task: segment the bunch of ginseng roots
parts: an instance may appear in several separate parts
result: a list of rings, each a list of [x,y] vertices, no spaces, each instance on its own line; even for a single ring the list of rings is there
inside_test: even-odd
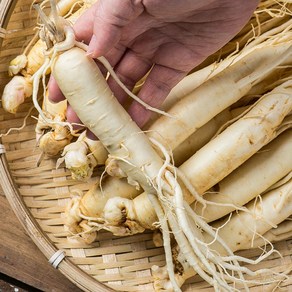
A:
[[[22,102],[32,95],[40,114],[36,128],[36,140],[44,155],[58,158],[57,167],[64,164],[71,171],[73,179],[86,181],[93,177],[97,182],[87,193],[72,197],[66,213],[66,224],[71,236],[78,237],[87,242],[95,241],[98,230],[104,229],[118,236],[132,235],[150,229],[159,230],[162,239],[154,242],[164,246],[166,258],[166,267],[153,267],[154,286],[157,291],[178,291],[186,279],[197,273],[218,291],[236,291],[243,288],[248,291],[249,284],[270,284],[285,279],[285,275],[277,274],[268,269],[253,271],[245,267],[242,263],[255,264],[274,253],[273,241],[289,238],[292,233],[291,217],[292,211],[292,135],[291,131],[292,113],[292,81],[291,72],[292,50],[292,36],[291,3],[287,1],[261,1],[251,20],[236,37],[187,76],[172,90],[163,105],[163,114],[155,113],[145,128],[141,130],[130,120],[124,109],[117,102],[106,97],[87,98],[84,92],[84,108],[78,113],[81,101],[68,100],[81,120],[99,139],[89,137],[87,128],[66,121],[66,102],[52,104],[44,91],[42,109],[37,104],[37,84],[51,74],[56,78],[64,94],[71,95],[70,76],[65,76],[61,71],[74,73],[69,63],[77,59],[83,60],[88,80],[97,66],[83,58],[84,46],[76,41],[64,48],[57,39],[64,32],[65,43],[69,38],[65,26],[56,16],[56,11],[63,16],[70,12],[65,18],[73,22],[91,3],[86,3],[72,14],[70,8],[53,11],[48,21],[43,15],[43,22],[53,21],[60,34],[53,39],[46,36],[47,27],[41,31],[41,39],[10,63],[9,72],[13,77],[6,87],[2,97],[3,106],[7,111],[15,113]],[[110,104],[113,115],[91,124],[89,113],[99,107],[103,116],[103,104]],[[234,254],[237,250],[265,246],[261,256],[255,261]],[[143,83],[143,78],[129,95],[136,94]],[[106,81],[95,86],[97,91],[103,88],[107,92]],[[114,73],[102,57],[101,61],[113,77]],[[47,47],[51,48],[45,56],[41,52]],[[112,124],[108,129],[104,129],[109,120]],[[89,118],[81,116],[85,109]],[[125,125],[126,133],[121,130],[121,125]],[[18,89],[23,88],[21,97]],[[259,281],[257,275],[263,275]]]

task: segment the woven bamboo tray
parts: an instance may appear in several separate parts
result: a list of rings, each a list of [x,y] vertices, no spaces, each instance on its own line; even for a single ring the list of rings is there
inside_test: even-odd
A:
[[[54,159],[44,159],[38,168],[37,163],[40,153],[36,147],[34,127],[35,119],[29,117],[21,131],[12,131],[9,135],[2,138],[0,152],[0,180],[9,203],[27,232],[45,256],[49,259],[59,250],[64,251],[65,257],[58,266],[59,270],[75,284],[85,291],[140,291],[154,291],[150,267],[155,264],[161,266],[165,265],[163,248],[156,248],[152,241],[152,232],[147,232],[130,237],[119,238],[105,232],[101,232],[97,241],[90,245],[68,239],[64,226],[64,209],[70,198],[70,193],[76,189],[86,191],[94,183],[94,179],[87,184],[73,181],[65,169],[56,169]],[[23,48],[34,34],[36,12],[31,9],[32,0],[0,0],[0,93],[9,79],[7,72],[7,65],[10,60],[22,52]],[[292,239],[276,243],[275,247],[282,255],[275,254],[254,268],[269,267],[280,273],[292,265]],[[8,114],[0,107],[0,133],[6,132],[9,128],[21,126],[26,115],[32,105],[29,101],[22,105],[17,115]],[[188,280],[183,287],[183,291],[212,291],[214,290],[197,276]],[[255,258],[260,255],[261,250],[246,250],[238,254],[251,258]],[[292,280],[290,276],[290,279],[281,284],[281,291],[292,291]],[[275,286],[251,287],[251,291],[270,291]],[[33,111],[31,115],[37,115]]]

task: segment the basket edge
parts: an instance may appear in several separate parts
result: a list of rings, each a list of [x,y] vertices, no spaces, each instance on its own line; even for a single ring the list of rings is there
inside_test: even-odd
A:
[[[5,31],[6,28],[8,24],[10,17],[11,16],[16,5],[18,0],[1,0],[0,5],[0,29],[2,29]],[[3,38],[0,34],[0,47],[2,46]],[[5,37],[5,34],[4,35]]]

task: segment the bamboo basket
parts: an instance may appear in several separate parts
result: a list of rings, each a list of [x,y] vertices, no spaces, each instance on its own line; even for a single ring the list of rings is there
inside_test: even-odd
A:
[[[76,189],[84,191],[88,190],[93,180],[87,184],[78,182],[72,180],[67,170],[61,168],[56,171],[54,159],[44,159],[39,167],[37,167],[37,160],[41,152],[36,148],[34,127],[36,120],[30,117],[21,131],[12,131],[10,135],[3,137],[1,143],[5,146],[0,148],[0,180],[4,191],[13,210],[29,235],[45,256],[49,259],[59,250],[64,251],[65,257],[58,266],[59,270],[75,284],[85,291],[153,291],[153,281],[150,267],[155,264],[160,266],[165,265],[163,247],[156,248],[152,241],[152,232],[147,232],[129,237],[115,237],[109,233],[105,232],[100,233],[97,241],[90,245],[80,242],[70,241],[64,228],[64,209],[70,197],[70,193]],[[35,20],[36,14],[31,7],[32,0],[0,0],[0,93],[9,79],[7,72],[7,65],[10,60],[21,52],[34,33]],[[256,266],[256,268],[269,267],[280,273],[292,267],[292,239],[276,243],[275,247],[282,255],[275,254]],[[6,132],[8,128],[21,126],[26,115],[33,104],[29,101],[22,105],[17,115],[8,114],[0,107],[0,133]],[[198,276],[188,280],[183,287],[183,291],[213,291],[213,289]],[[254,249],[240,252],[239,254],[251,258],[256,258],[262,251]],[[292,287],[292,277],[281,284],[281,291],[291,291]],[[275,286],[253,286],[250,291],[271,291]],[[36,111],[31,114],[36,116]]]

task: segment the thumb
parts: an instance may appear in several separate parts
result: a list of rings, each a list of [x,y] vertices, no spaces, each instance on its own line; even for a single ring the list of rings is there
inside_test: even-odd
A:
[[[118,43],[121,38],[123,28],[126,26],[143,12],[144,8],[142,1],[126,0],[99,0],[94,7],[93,34],[89,44],[88,53],[94,58],[104,55],[107,52],[114,46]]]

